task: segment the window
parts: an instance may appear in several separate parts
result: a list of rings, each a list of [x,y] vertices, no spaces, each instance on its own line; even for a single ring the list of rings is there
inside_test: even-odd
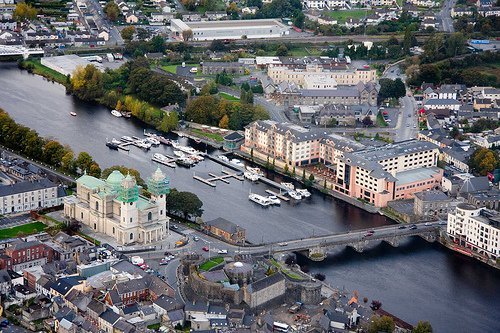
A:
[[[112,233],[115,234],[115,227],[112,228]]]
[[[132,239],[133,241],[133,233],[130,233],[130,237],[129,235],[131,241]]]
[[[98,212],[99,208],[99,203],[97,200],[95,203],[95,208]]]
[[[152,212],[149,212],[148,215],[148,221],[151,221],[152,219]]]

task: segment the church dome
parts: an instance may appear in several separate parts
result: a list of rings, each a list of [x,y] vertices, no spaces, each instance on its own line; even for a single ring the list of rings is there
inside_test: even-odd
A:
[[[115,189],[119,188],[123,179],[125,178],[123,174],[118,170],[115,170],[107,177],[106,182],[106,183]]]

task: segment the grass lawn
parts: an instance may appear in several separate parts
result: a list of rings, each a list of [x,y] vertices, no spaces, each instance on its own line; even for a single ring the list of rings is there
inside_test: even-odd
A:
[[[228,94],[223,92],[221,92],[220,91],[219,96],[229,101],[237,101],[241,100],[239,98]]]
[[[326,14],[332,18],[337,20],[339,24],[340,23],[344,23],[348,17],[349,18],[360,19],[365,17],[365,15],[369,16],[372,12],[373,11],[362,9],[356,9],[352,10],[345,10],[333,11],[326,13]]]
[[[148,325],[147,328],[153,330],[159,330],[161,325],[162,324],[158,323],[156,324]]]
[[[217,133],[211,133],[205,132],[201,130],[197,129],[193,129],[190,131],[198,136],[205,137],[214,140],[218,142],[223,142],[223,136]]]
[[[198,6],[195,10],[201,13],[205,13],[207,11],[225,11],[226,7],[224,1],[222,0],[210,0],[213,4],[214,2],[216,3],[213,8],[208,9],[203,6]]]
[[[214,257],[200,265],[199,268],[200,271],[208,271],[212,268],[220,264],[224,261],[223,257]]]
[[[35,222],[31,223],[0,230],[0,239],[5,239],[15,237],[17,237],[19,233],[26,235],[37,233],[42,231],[47,227],[44,223],[40,222]]]
[[[308,47],[304,46],[305,47],[294,47],[289,50],[289,53],[294,56],[298,57],[309,56],[320,56],[322,53],[322,51],[316,48],[312,47]]]
[[[380,112],[377,114],[376,121],[377,126],[382,127],[387,127],[388,125],[384,118],[383,117],[382,113]]]
[[[33,73],[43,76],[51,80],[53,80],[63,84],[66,82],[66,76],[41,64],[40,60],[38,59],[29,59],[24,61],[25,66],[26,65],[30,64],[34,66]]]
[[[177,64],[175,65],[167,65],[161,66],[162,69],[173,74],[176,74],[176,70],[178,66],[182,66]],[[186,64],[186,68],[188,66],[198,66],[198,64]]]

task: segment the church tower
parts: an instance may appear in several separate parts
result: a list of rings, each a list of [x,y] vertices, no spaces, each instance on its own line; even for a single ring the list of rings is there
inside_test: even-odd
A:
[[[139,196],[139,190],[135,179],[129,174],[121,181],[121,186],[117,200],[121,202],[121,218],[120,225],[126,226],[137,225],[139,221],[139,214],[137,204]],[[133,235],[128,237],[127,242],[132,242],[137,235]]]
[[[166,196],[170,191],[169,180],[160,169],[159,166],[156,170],[148,180],[147,182],[148,190],[151,194],[151,198],[158,206],[158,220],[161,222],[167,220],[166,209]]]

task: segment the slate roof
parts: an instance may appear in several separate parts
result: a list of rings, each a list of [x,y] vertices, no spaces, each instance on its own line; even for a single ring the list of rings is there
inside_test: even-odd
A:
[[[0,186],[0,196],[4,196],[33,191],[49,188],[56,187],[58,186],[47,178],[41,178],[43,179],[32,181],[26,181],[20,182],[10,185]]]
[[[52,288],[53,289],[62,295],[66,295],[71,288],[80,284],[82,279],[81,277],[67,277],[65,278],[61,278],[57,280],[53,283]]]
[[[463,194],[464,193],[470,193],[474,192],[485,191],[489,189],[489,181],[487,176],[482,176],[484,177],[473,177],[466,180],[460,189],[459,192]]]
[[[88,304],[87,308],[95,313],[99,316],[105,311],[106,311],[106,307],[104,303],[101,302],[94,299],[92,299],[92,301]]]
[[[461,104],[458,100],[454,99],[430,99],[425,102],[425,105],[459,105]]]
[[[176,310],[168,311],[167,313],[168,319],[169,317],[170,321],[174,322],[178,321],[183,320],[185,315],[183,310],[182,309],[178,309]]]
[[[109,323],[112,325],[114,325],[121,317],[110,309],[109,309],[100,315],[100,318]]]
[[[237,233],[238,231],[242,229],[242,228],[238,226],[238,225],[223,218],[220,217],[213,220],[205,222],[207,225],[216,227],[217,228],[225,231],[231,234]]]
[[[235,131],[231,133],[225,136],[224,135],[224,140],[231,141],[236,141],[240,140],[244,138],[244,136],[239,133]]]
[[[186,303],[185,306],[185,311],[198,312],[202,312],[206,313],[208,311],[209,305],[207,302],[199,300],[194,300],[196,301]]]
[[[251,292],[256,292],[278,283],[285,279],[284,278],[280,273],[276,273],[272,275],[271,275],[253,283],[249,285]]]
[[[416,197],[423,201],[439,201],[448,200],[449,198],[446,194],[441,191],[435,190],[431,190],[429,191],[425,191],[419,192],[414,194],[415,196]]]
[[[171,310],[181,309],[183,306],[183,304],[176,301],[176,299],[165,295],[161,295],[155,302],[154,300],[154,304],[167,311],[173,311]]]

